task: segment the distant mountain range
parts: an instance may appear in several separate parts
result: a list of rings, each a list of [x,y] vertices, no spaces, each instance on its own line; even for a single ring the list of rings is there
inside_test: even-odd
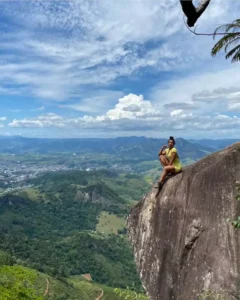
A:
[[[202,145],[203,146],[210,147],[214,149],[215,150],[220,150],[225,148],[230,145],[239,141],[240,141],[240,137],[239,139],[204,139],[199,140],[195,139],[190,139],[189,142]]]
[[[94,138],[78,139],[57,139],[35,138],[29,138],[16,136],[10,137],[2,137],[0,139],[0,153],[10,153],[14,154],[35,153],[43,154],[52,153],[79,153],[96,153],[117,154],[115,155],[133,159],[131,158],[146,159],[155,159],[158,152],[162,145],[167,143],[167,139],[159,139],[143,137],[122,137],[107,139]],[[182,138],[176,139],[177,145],[176,145],[182,158],[186,158],[190,157],[193,159],[199,159],[203,157],[207,154],[226,147],[237,141],[237,139],[218,139],[220,140],[204,139],[200,140],[192,139],[188,141]]]

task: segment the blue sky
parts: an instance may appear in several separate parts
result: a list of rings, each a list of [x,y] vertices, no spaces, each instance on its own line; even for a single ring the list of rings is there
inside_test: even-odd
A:
[[[137,135],[155,137],[163,137],[171,135],[189,138],[210,138],[239,137],[240,127],[240,63],[232,64],[224,59],[222,54],[213,59],[209,54],[214,43],[211,37],[193,35],[185,28],[181,8],[177,0],[115,0],[36,1],[20,1],[0,1],[0,110],[0,135],[19,135],[35,137],[110,137]],[[198,22],[198,32],[213,32],[218,25],[232,21],[239,17],[240,1],[230,0],[213,0],[208,9]]]

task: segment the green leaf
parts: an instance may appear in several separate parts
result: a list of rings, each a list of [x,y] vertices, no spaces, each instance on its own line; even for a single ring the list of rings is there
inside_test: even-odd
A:
[[[212,49],[211,54],[212,56],[216,56],[218,52],[220,52],[223,48],[226,54],[225,57],[226,59],[231,58],[232,58],[231,63],[235,62],[240,61],[240,19],[238,19],[233,22],[229,24],[222,25],[218,27],[217,28],[214,33],[213,38],[215,38],[220,31],[225,31],[225,33],[223,37],[216,43]],[[228,51],[230,47],[233,47],[231,46],[236,46],[229,51]]]
[[[236,227],[238,223],[238,221],[233,221],[232,223],[234,227]]]

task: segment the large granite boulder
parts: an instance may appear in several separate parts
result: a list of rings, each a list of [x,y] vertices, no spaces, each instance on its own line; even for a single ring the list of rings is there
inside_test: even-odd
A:
[[[240,214],[240,203],[236,199],[237,194],[240,193],[240,143],[236,143],[224,150],[213,154],[192,165],[185,168],[182,173],[170,178],[159,192],[154,188],[150,191],[148,195],[132,209],[127,223],[129,237],[134,249],[135,260],[144,287],[151,300],[171,300],[176,299],[180,300],[215,299],[233,300],[240,299],[240,229],[235,229],[228,219],[236,219]],[[209,297],[204,298],[208,293]]]

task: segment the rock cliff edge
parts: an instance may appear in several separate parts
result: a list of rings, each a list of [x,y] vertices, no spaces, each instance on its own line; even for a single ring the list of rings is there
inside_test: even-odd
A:
[[[240,229],[235,229],[227,219],[236,219],[240,214],[240,203],[236,199],[240,185],[240,143],[236,143],[224,150],[213,154],[192,165],[185,168],[183,172],[169,179],[159,193],[153,188],[148,195],[131,210],[127,223],[129,237],[134,249],[135,260],[144,287],[151,300],[193,300],[202,299],[208,292],[211,297],[206,299],[216,299],[233,300],[240,299]],[[214,298],[218,293],[223,298]]]

